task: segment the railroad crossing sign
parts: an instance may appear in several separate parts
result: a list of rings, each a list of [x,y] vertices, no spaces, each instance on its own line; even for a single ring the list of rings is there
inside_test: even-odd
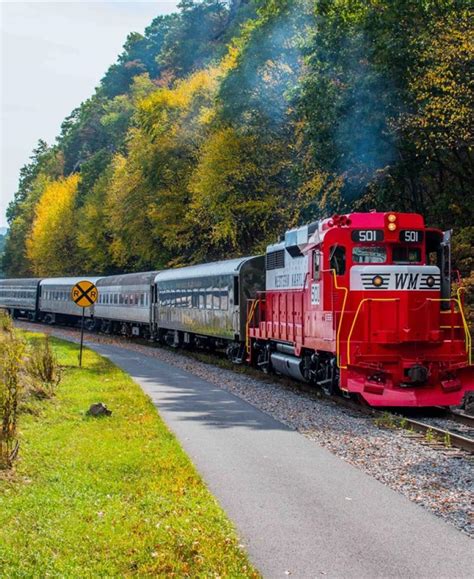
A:
[[[71,292],[71,298],[77,306],[85,308],[85,307],[89,307],[95,303],[98,297],[98,289],[91,281],[83,280],[74,285]]]
[[[85,308],[91,306],[96,302],[99,293],[97,287],[91,282],[87,280],[83,280],[74,285],[71,291],[71,298],[77,306],[82,307],[81,331],[79,359],[79,366],[82,366],[83,343],[84,329]]]

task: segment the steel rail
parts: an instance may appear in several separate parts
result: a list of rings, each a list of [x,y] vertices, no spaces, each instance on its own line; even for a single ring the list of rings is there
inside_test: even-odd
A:
[[[447,417],[452,420],[459,423],[466,425],[474,429],[474,416],[468,414],[460,410],[450,409]]]
[[[462,449],[474,455],[474,440],[448,430],[444,429],[412,419],[403,417],[402,419],[407,426],[416,431],[425,434],[429,432],[436,436],[440,442],[444,442],[448,447],[451,446]]]

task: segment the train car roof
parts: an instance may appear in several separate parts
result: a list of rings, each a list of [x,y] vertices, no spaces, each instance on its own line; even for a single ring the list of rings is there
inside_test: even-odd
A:
[[[155,271],[147,272],[140,272],[124,274],[120,274],[102,277],[98,280],[97,285],[100,286],[122,286],[133,285],[150,284],[155,277],[159,271]]]
[[[166,270],[158,273],[154,279],[155,283],[174,280],[187,279],[225,275],[232,275],[239,272],[240,268],[247,262],[254,259],[259,256],[251,256],[240,258],[214,262]]]
[[[9,285],[16,286],[18,285],[31,286],[37,285],[43,278],[9,278],[7,279],[0,279],[0,285],[4,285],[9,286]]]
[[[64,277],[50,278],[42,279],[40,283],[41,286],[52,285],[60,286],[62,285],[67,286],[74,285],[79,282],[86,280],[96,284],[101,277],[95,276],[91,276],[83,275],[85,276],[73,277]]]

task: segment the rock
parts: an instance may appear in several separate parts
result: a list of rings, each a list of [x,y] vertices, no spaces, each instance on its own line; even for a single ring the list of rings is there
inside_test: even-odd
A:
[[[469,391],[465,393],[461,407],[466,413],[470,415],[474,415],[474,391]]]
[[[90,416],[96,417],[101,416],[110,416],[112,413],[112,411],[108,409],[106,405],[100,402],[98,403],[92,404],[86,414]]]

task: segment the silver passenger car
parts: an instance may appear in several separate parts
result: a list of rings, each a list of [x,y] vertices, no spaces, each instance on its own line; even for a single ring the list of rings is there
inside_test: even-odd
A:
[[[78,317],[82,316],[82,308],[76,305],[71,298],[71,291],[74,285],[83,280],[87,280],[97,285],[99,277],[89,276],[54,278],[43,279],[40,283],[40,296],[39,303],[40,315],[43,320],[52,323],[66,319],[69,317]],[[85,317],[90,318],[93,314],[94,306],[85,309]]]
[[[158,272],[149,272],[126,274],[103,277],[97,283],[99,297],[94,309],[94,316],[96,320],[102,320],[104,330],[113,331],[112,323],[116,328],[119,323],[123,329],[128,328],[133,335],[138,335],[150,327],[152,302],[151,298],[153,282]]]
[[[38,291],[40,280],[39,278],[30,279],[0,279],[0,308],[8,310],[13,317],[20,316],[27,316],[31,319],[35,319],[38,306]]]
[[[219,338],[232,341],[243,341],[245,334],[247,299],[255,297],[256,292],[264,290],[265,278],[264,256],[234,259],[164,271],[157,274],[155,278],[153,320],[154,334],[163,334],[163,330],[180,331],[200,336]]]

